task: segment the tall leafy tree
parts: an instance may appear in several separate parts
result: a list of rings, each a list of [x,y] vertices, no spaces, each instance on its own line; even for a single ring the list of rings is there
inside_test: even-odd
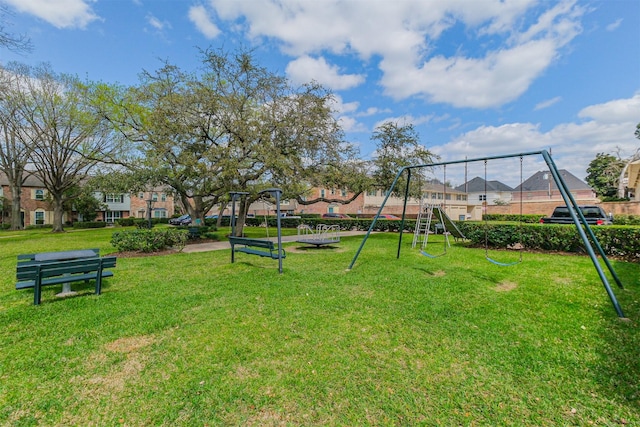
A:
[[[621,172],[624,167],[624,162],[614,155],[602,153],[598,153],[594,159],[589,164],[587,171],[586,181],[594,190],[599,197],[604,199],[616,197],[618,192],[618,182]]]
[[[23,228],[21,217],[21,197],[22,187],[29,174],[26,168],[29,161],[31,151],[33,147],[29,142],[32,138],[31,129],[23,113],[23,105],[31,102],[24,90],[24,76],[21,72],[25,68],[17,64],[11,64],[6,67],[0,67],[0,171],[4,173],[7,178],[11,194],[11,229],[16,230]]]
[[[202,66],[198,73],[188,73],[169,63],[154,73],[144,73],[139,86],[129,89],[105,87],[96,92],[95,102],[109,119],[116,131],[132,144],[138,156],[128,160],[129,167],[152,171],[155,177],[172,188],[192,218],[201,218],[210,207],[227,199],[229,191],[245,191],[251,193],[240,210],[244,212],[261,190],[270,187],[281,187],[287,197],[294,197],[307,189],[308,181],[315,178],[322,165],[337,165],[349,148],[343,141],[341,131],[329,108],[331,94],[315,83],[292,89],[286,79],[257,64],[251,52],[241,51],[232,54],[219,50],[202,51]]]
[[[36,176],[43,182],[53,206],[53,232],[64,232],[63,225],[64,204],[79,193],[71,190],[77,187],[100,162],[111,159],[119,148],[112,143],[109,129],[103,119],[88,102],[90,85],[85,84],[73,76],[55,73],[47,64],[34,67],[24,67],[21,71],[21,80],[20,87],[23,92],[23,103],[18,107],[28,130],[30,153],[30,162]]]
[[[389,188],[401,168],[414,165],[433,163],[438,157],[419,143],[419,136],[412,124],[399,124],[395,122],[385,122],[376,128],[372,136],[372,140],[376,141],[377,148],[374,163],[375,167],[373,174],[375,185],[382,188]],[[426,170],[413,170],[409,194],[414,197],[420,197],[423,185],[426,181]],[[402,175],[392,193],[397,196],[403,196],[407,177]]]

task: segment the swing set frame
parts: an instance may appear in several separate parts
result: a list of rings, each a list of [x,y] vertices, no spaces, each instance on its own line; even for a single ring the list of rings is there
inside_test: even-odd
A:
[[[526,152],[444,162],[407,166],[399,170],[380,207],[346,271],[352,270],[390,196],[395,189],[401,176],[405,173],[407,174],[404,196],[403,209],[398,241],[396,258],[400,259],[404,226],[406,219],[406,210],[409,192],[412,170],[457,164],[464,164],[519,157],[542,156],[566,205],[572,207],[569,212],[577,231],[606,291],[611,302],[619,318],[626,318],[610,285],[608,278],[598,260],[596,252],[599,254],[611,275],[620,289],[624,288],[620,280],[593,231],[578,206],[566,183],[560,174],[549,152],[543,149],[542,151]]]

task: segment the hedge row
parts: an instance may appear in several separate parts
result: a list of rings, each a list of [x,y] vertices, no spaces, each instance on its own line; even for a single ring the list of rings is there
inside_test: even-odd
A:
[[[540,219],[547,215],[533,214],[528,214],[520,216],[519,214],[483,214],[483,220],[494,221],[504,221],[530,223],[538,223]],[[640,225],[640,215],[614,215],[614,223],[617,225]]]
[[[583,243],[574,225],[504,224],[498,224],[471,222],[461,222],[457,224],[472,246],[485,246],[485,241],[490,248],[505,248],[514,247],[521,243],[524,249],[550,251],[575,252],[585,252]],[[624,226],[597,226],[592,229],[606,255],[634,262],[640,262],[640,228]]]
[[[144,228],[148,223],[148,219],[144,218],[129,217],[123,218],[116,220],[117,224],[121,226],[132,226],[136,225],[140,228]],[[152,226],[156,224],[167,224],[169,219],[167,218],[152,218],[151,220]]]
[[[87,221],[83,221],[81,222],[74,222],[71,226],[75,229],[82,229],[99,228],[103,228],[107,226],[107,223],[102,221],[93,221],[91,222]]]
[[[507,221],[511,222],[534,223],[538,223],[541,218],[545,217],[545,215],[537,214],[527,214],[523,215],[515,214],[483,214],[483,220],[492,221]]]
[[[188,231],[174,228],[165,228],[161,229],[137,229],[114,232],[110,243],[121,252],[129,251],[142,252],[154,252],[173,247],[180,250],[185,246],[188,236]]]

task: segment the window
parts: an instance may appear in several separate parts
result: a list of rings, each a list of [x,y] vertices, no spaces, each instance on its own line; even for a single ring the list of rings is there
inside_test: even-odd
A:
[[[152,196],[152,201],[156,202],[158,201],[158,197],[157,193],[153,193]]]
[[[331,189],[331,195],[335,195],[335,189]]]
[[[145,198],[144,197],[144,193],[143,192],[139,192],[138,194],[138,198],[141,199]]]
[[[107,194],[105,197],[105,202],[108,203],[123,203],[124,201],[124,195],[120,194]]]
[[[166,202],[167,198],[167,197],[166,193],[162,193],[161,196],[161,200],[162,202]]]
[[[323,198],[325,197],[325,191],[326,190],[322,189],[320,191],[320,197]]]
[[[377,190],[368,190],[366,194],[368,196],[374,197],[377,196]]]
[[[36,189],[35,192],[35,200],[44,200],[44,190],[42,189]]]
[[[344,189],[341,190],[341,195],[342,197],[346,197],[347,195],[347,191]]]
[[[121,218],[122,217],[120,211],[106,211],[105,214],[105,222],[112,223]]]
[[[45,212],[40,210],[39,211],[35,211],[35,224],[37,225],[41,225],[45,224]]]
[[[481,201],[486,201],[486,194],[481,194],[480,196],[479,194],[478,200]]]
[[[164,209],[154,209],[153,211],[155,219],[156,218],[166,218],[167,216],[167,211]]]
[[[445,199],[447,200],[451,200],[451,194],[446,194],[446,195]]]

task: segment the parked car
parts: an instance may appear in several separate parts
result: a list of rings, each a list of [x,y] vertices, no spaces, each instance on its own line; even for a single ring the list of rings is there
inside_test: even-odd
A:
[[[381,219],[394,220],[400,220],[401,218],[397,216],[390,214],[382,214],[377,218]]]
[[[609,225],[613,224],[613,217],[611,214],[607,214],[601,207],[593,205],[591,206],[578,206],[589,225]],[[557,206],[550,217],[540,219],[540,223],[545,224],[572,224],[573,220],[571,217],[569,209],[567,206]]]
[[[169,222],[170,225],[188,225],[191,223],[191,219],[190,215],[186,214],[184,215],[178,216],[180,217],[170,219]]]
[[[340,213],[324,213],[326,214],[322,214],[322,218],[327,219],[348,219],[352,218],[348,215]]]

